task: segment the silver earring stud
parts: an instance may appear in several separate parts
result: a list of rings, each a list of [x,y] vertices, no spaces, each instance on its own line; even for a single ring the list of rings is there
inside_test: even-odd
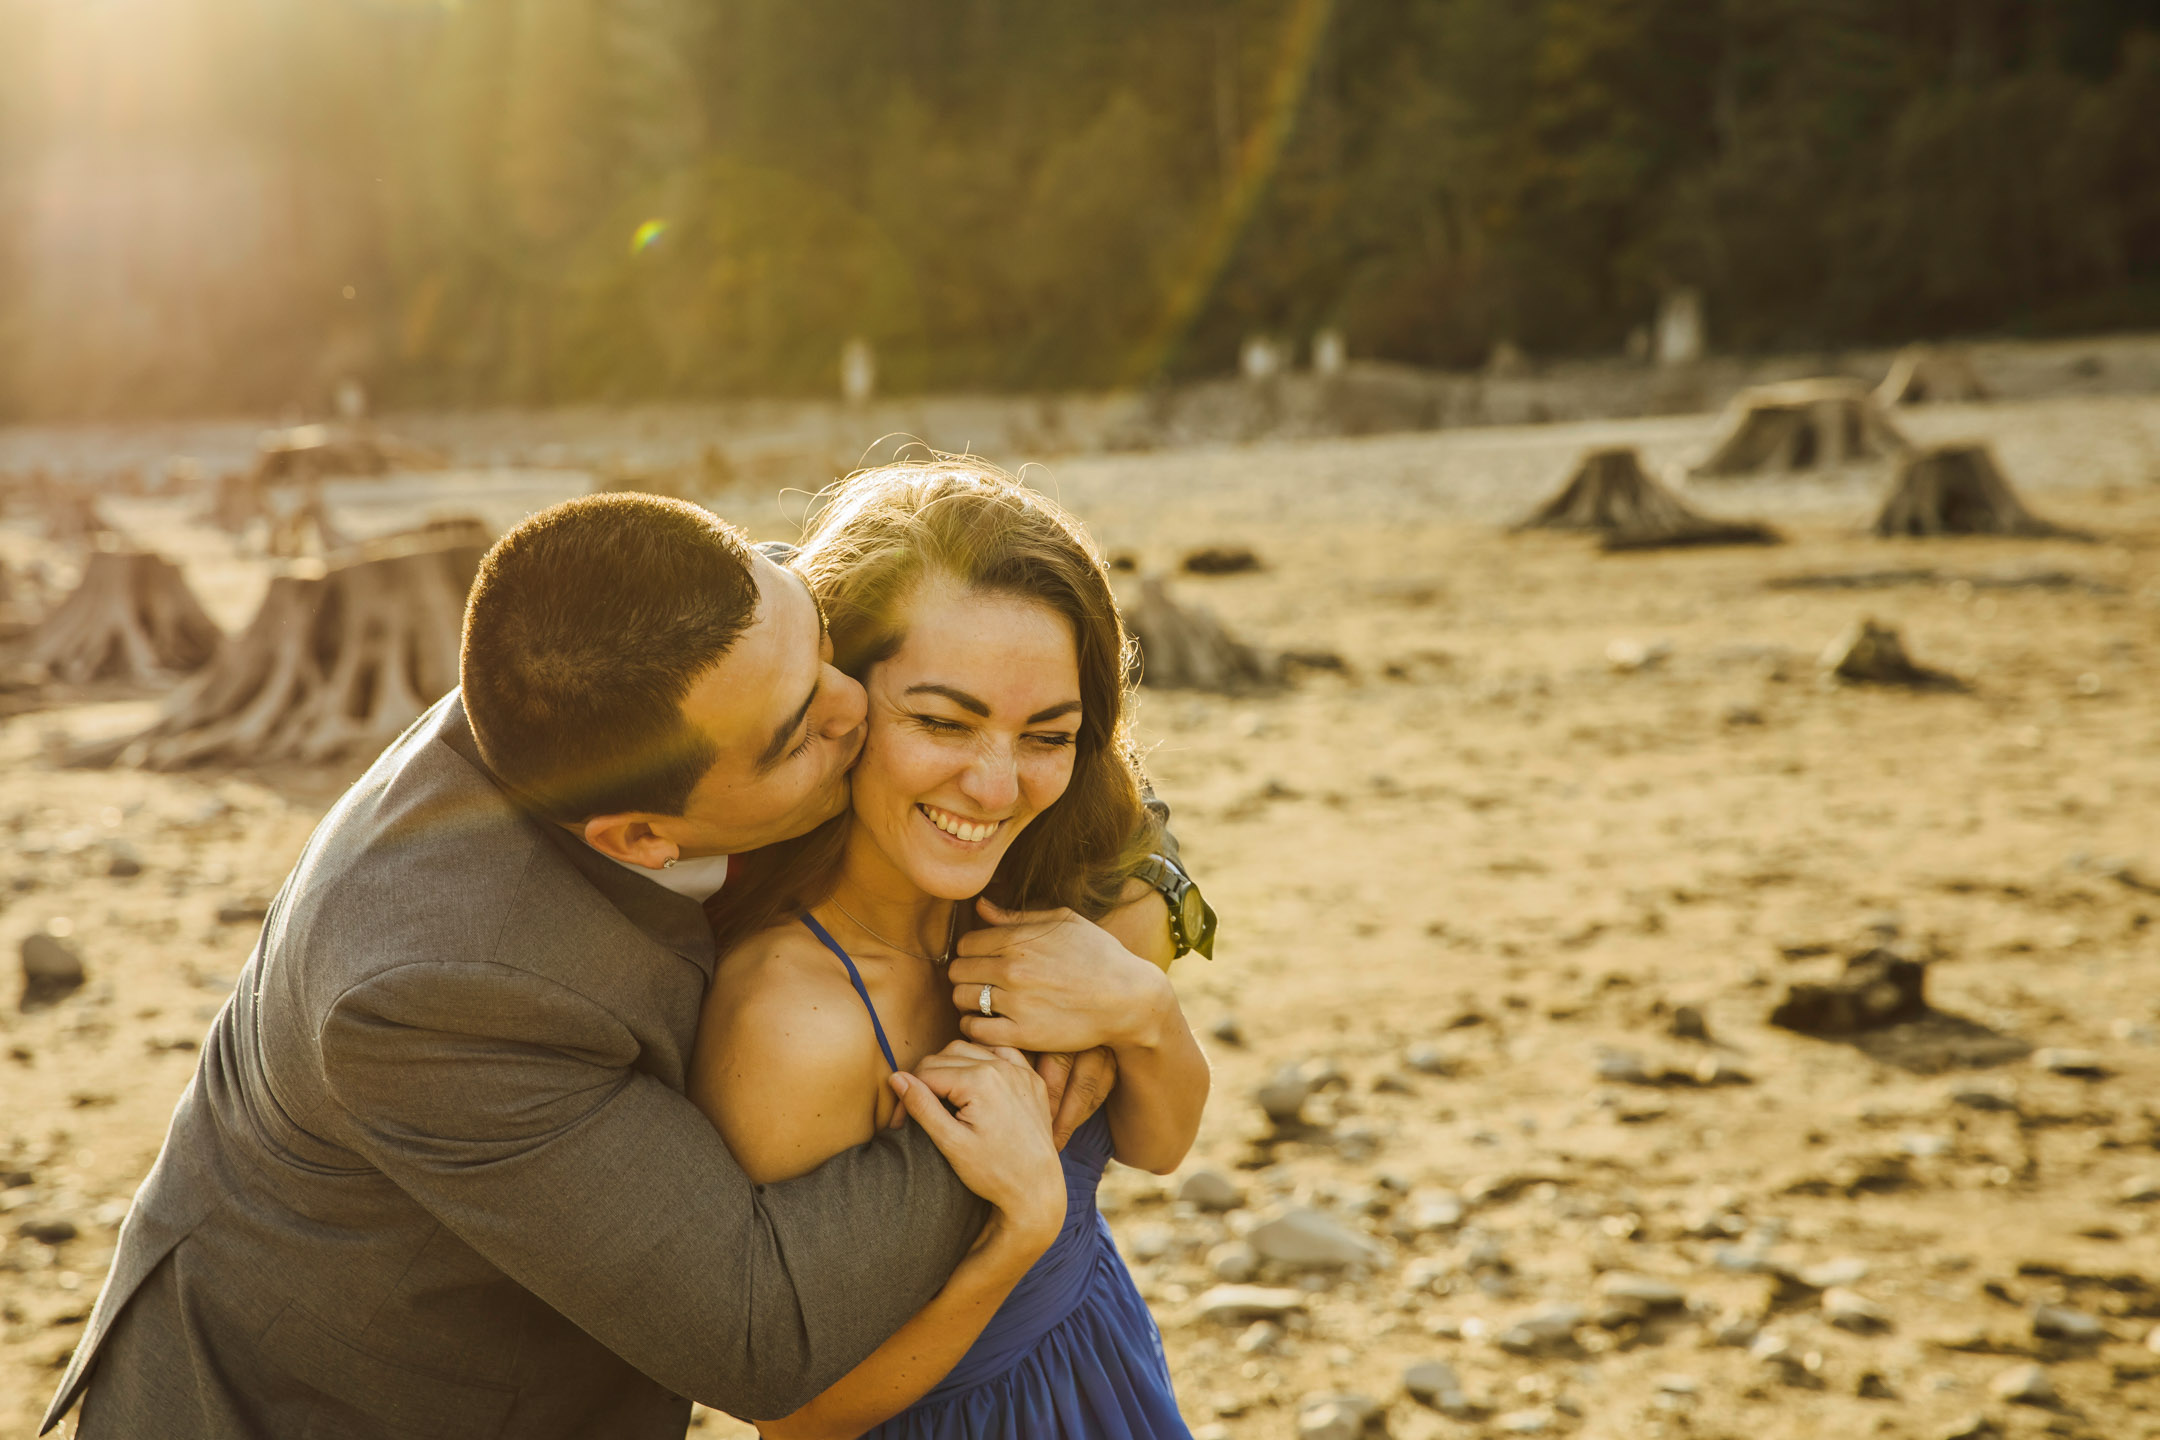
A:
[[[676,867],[678,862],[677,858],[671,857],[663,862],[662,869],[672,869]]]

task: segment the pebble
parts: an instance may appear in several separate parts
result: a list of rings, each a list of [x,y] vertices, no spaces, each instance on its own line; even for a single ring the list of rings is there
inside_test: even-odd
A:
[[[1236,1345],[1238,1352],[1246,1354],[1273,1354],[1280,1345],[1286,1333],[1280,1325],[1268,1320],[1256,1320],[1239,1335]]]
[[[1862,1372],[1855,1383],[1855,1394],[1859,1399],[1894,1400],[1898,1397],[1886,1378],[1879,1371],[1870,1370]]]
[[[1598,1079],[1611,1083],[1640,1084],[1645,1085],[1653,1083],[1641,1057],[1632,1051],[1602,1046],[1595,1055],[1595,1071]]]
[[[1549,1429],[1555,1421],[1555,1411],[1540,1407],[1502,1414],[1493,1421],[1493,1426],[1503,1434],[1540,1434]]]
[[[1371,1397],[1357,1393],[1319,1393],[1306,1396],[1299,1405],[1298,1431],[1301,1440],[1357,1440],[1369,1422],[1381,1413],[1382,1407]]]
[[[49,1245],[56,1246],[77,1238],[78,1229],[72,1222],[64,1219],[39,1221],[25,1221],[17,1226],[17,1235]]]
[[[1217,1020],[1210,1028],[1209,1033],[1212,1038],[1226,1045],[1235,1047],[1244,1045],[1244,1036],[1241,1027],[1235,1016],[1225,1015]]]
[[[2038,1338],[2063,1340],[2075,1343],[2097,1343],[2107,1338],[2107,1332],[2100,1319],[2068,1307],[2041,1304],[2034,1309],[2032,1321],[2033,1334]]]
[[[1993,1419],[1983,1414],[1974,1414],[1955,1422],[1941,1433],[1941,1440],[1997,1440],[2003,1433]]]
[[[1446,1076],[1453,1073],[1454,1063],[1441,1047],[1430,1042],[1420,1042],[1410,1046],[1404,1051],[1403,1062],[1406,1068],[1418,1073],[1437,1076]]]
[[[1359,1264],[1376,1264],[1382,1256],[1374,1242],[1318,1211],[1303,1208],[1290,1210],[1253,1230],[1246,1238],[1261,1259],[1296,1269],[1337,1269]]]
[[[1311,1092],[1311,1087],[1297,1066],[1285,1066],[1255,1092],[1254,1099],[1270,1120],[1281,1126],[1300,1122],[1304,1105]]]
[[[1201,1169],[1188,1176],[1177,1192],[1177,1200],[1192,1203],[1205,1212],[1223,1212],[1243,1207],[1246,1199],[1244,1191],[1227,1177],[1212,1169]]]
[[[1602,1276],[1597,1289],[1607,1300],[1643,1312],[1679,1309],[1686,1304],[1686,1291],[1670,1282],[1655,1277],[1615,1270]]]
[[[2160,1177],[2144,1176],[2127,1181],[2118,1191],[2116,1198],[2120,1204],[2149,1204],[2160,1200]]]
[[[1451,1229],[1460,1225],[1465,1218],[1466,1208],[1461,1198],[1451,1192],[1440,1192],[1414,1195],[1406,1217],[1409,1229],[1419,1234]]]
[[[1971,1109],[1986,1111],[2013,1111],[2018,1107],[2015,1097],[1998,1090],[1984,1087],[1967,1087],[1955,1091],[1951,1097],[1952,1103]]]
[[[1680,1005],[1673,1010],[1669,1026],[1670,1033],[1676,1038],[1708,1042],[1709,1036],[1706,1020],[1701,1010],[1693,1005]]]
[[[1570,1342],[1575,1330],[1586,1323],[1587,1317],[1583,1309],[1575,1306],[1559,1305],[1546,1308],[1513,1322],[1495,1337],[1495,1344],[1511,1353],[1528,1355],[1555,1348]]]
[[[1416,1401],[1438,1406],[1443,1397],[1453,1396],[1459,1403],[1463,1394],[1460,1378],[1452,1366],[1441,1360],[1427,1360],[1409,1365],[1402,1374],[1403,1389]]]
[[[1214,1287],[1203,1293],[1198,1302],[1198,1312],[1201,1318],[1215,1321],[1243,1323],[1258,1319],[1272,1319],[1303,1310],[1306,1304],[1306,1294],[1296,1289],[1238,1284],[1227,1284]]]
[[[1873,1333],[1890,1328],[1889,1318],[1879,1307],[1852,1289],[1840,1286],[1825,1290],[1821,1298],[1821,1307],[1824,1318],[1829,1324],[1854,1333],[1865,1334]]]
[[[2026,1364],[2013,1367],[1999,1374],[1990,1384],[1990,1391],[1999,1398],[2014,1403],[2047,1407],[2057,1403],[2057,1393],[2046,1370],[2038,1364]]]
[[[1141,1261],[1152,1261],[1161,1259],[1169,1253],[1176,1243],[1177,1233],[1170,1225],[1158,1222],[1135,1226],[1131,1231],[1125,1248],[1132,1258]]]
[[[26,1012],[54,1005],[84,984],[85,972],[80,956],[67,942],[50,934],[39,932],[25,937],[19,946],[23,981],[20,1008]]]
[[[2089,1050],[2054,1047],[2044,1047],[2033,1052],[2032,1059],[2035,1066],[2051,1073],[2075,1078],[2096,1079],[2106,1078],[2111,1072],[2097,1053]]]
[[[1835,1258],[1812,1266],[1803,1267],[1792,1273],[1804,1284],[1812,1288],[1823,1290],[1839,1287],[1851,1287],[1866,1277],[1870,1270],[1867,1262],[1856,1257]]]
[[[1219,1280],[1233,1284],[1243,1284],[1255,1278],[1259,1269],[1259,1258],[1252,1246],[1241,1240],[1230,1240],[1219,1244],[1209,1251],[1207,1261],[1210,1270]]]

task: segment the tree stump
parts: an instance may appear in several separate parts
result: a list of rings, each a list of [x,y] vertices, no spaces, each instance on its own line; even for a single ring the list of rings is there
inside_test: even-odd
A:
[[[328,568],[276,576],[254,620],[205,671],[172,696],[160,721],[138,735],[77,752],[76,764],[134,763],[155,769],[174,769],[215,760],[233,763],[320,762],[381,749],[455,683],[464,601],[485,545],[484,533],[462,526],[393,537],[366,546]]]
[[[1618,447],[1587,451],[1562,489],[1514,528],[1588,531],[1601,534],[1604,549],[1619,550],[1701,545],[1778,543],[1781,537],[1769,527],[1751,522],[1727,522],[1699,514],[1646,472],[1634,448]]]
[[[1276,688],[1283,682],[1280,660],[1234,638],[1208,609],[1175,602],[1161,577],[1143,577],[1137,602],[1124,607],[1125,622],[1136,643],[1137,678],[1144,684],[1155,689],[1191,689],[1233,694]]]
[[[1870,528],[1881,536],[1990,535],[2032,537],[2091,538],[2084,533],[2057,525],[2028,511],[2000,471],[1988,446],[1967,443],[1936,446],[1908,455],[1901,461],[1889,496]]]
[[[1906,452],[1910,447],[1866,388],[1855,380],[1815,379],[1745,389],[1732,401],[1709,452],[1690,469],[1691,478],[1727,477],[1811,470],[1878,459]]]
[[[1917,345],[1906,347],[1898,353],[1888,374],[1874,393],[1877,403],[1885,408],[1913,404],[1967,402],[1987,399],[1987,392],[1966,354],[1960,350]]]
[[[178,566],[161,556],[144,552],[99,550],[90,552],[80,584],[29,636],[25,665],[56,680],[77,686],[103,680],[144,687],[162,687],[210,662],[224,637],[191,592]]]
[[[1962,690],[1966,686],[1953,675],[1916,664],[1908,655],[1896,630],[1864,617],[1831,644],[1823,653],[1822,666],[1835,680],[1919,689]]]
[[[316,424],[263,433],[258,442],[258,457],[252,480],[260,487],[328,477],[381,475],[394,470],[420,470],[441,468],[443,456],[365,428],[345,429]]]

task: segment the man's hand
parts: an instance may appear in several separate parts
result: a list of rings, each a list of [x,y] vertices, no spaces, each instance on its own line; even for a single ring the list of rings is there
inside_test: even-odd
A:
[[[983,900],[977,905],[988,926],[963,936],[948,969],[964,1035],[978,1044],[1008,1046],[1029,1051],[1079,1053],[1097,1046],[1153,1048],[1177,1015],[1177,1002],[1164,971],[1134,954],[1102,928],[1066,909],[1012,913]],[[986,984],[993,1015],[981,1013]]]
[[[1051,1052],[1036,1056],[1035,1067],[1047,1087],[1053,1115],[1053,1137],[1061,1151],[1077,1129],[1107,1100],[1116,1084],[1117,1072],[1114,1052],[1104,1046],[1079,1054]]]

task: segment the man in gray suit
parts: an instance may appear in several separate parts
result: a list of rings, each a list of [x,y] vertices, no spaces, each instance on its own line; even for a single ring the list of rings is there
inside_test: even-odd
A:
[[[126,1220],[106,1284],[42,1428],[82,1401],[79,1437],[681,1437],[693,1398],[747,1417],[787,1415],[853,1367],[938,1291],[986,1214],[917,1126],[894,1132],[785,1185],[752,1186],[681,1088],[715,948],[700,902],[724,883],[728,855],[805,832],[841,810],[863,731],[863,691],[826,662],[821,617],[803,584],[700,509],[644,496],[600,496],[554,508],[517,528],[484,561],[467,609],[460,685],[375,761],[318,826],[278,898]],[[1088,1107],[1077,1069],[1060,1130]],[[1091,926],[1059,936],[1082,964]]]

